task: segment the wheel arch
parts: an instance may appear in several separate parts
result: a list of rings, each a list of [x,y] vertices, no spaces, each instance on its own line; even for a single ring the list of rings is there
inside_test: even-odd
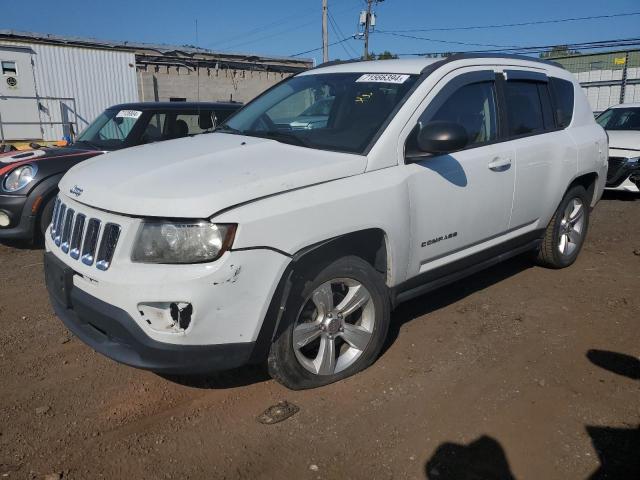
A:
[[[586,172],[588,173],[583,173],[574,178],[565,190],[565,194],[572,188],[578,185],[583,187],[587,191],[587,195],[591,200],[591,206],[594,206],[598,199],[598,194],[596,190],[596,186],[598,183],[599,175],[595,172]]]
[[[272,342],[282,331],[286,326],[282,324],[281,320],[289,295],[291,286],[296,279],[296,275],[312,266],[321,268],[343,256],[352,255],[358,256],[369,263],[385,277],[385,283],[389,285],[391,273],[390,253],[388,237],[385,231],[379,228],[369,228],[343,234],[312,244],[300,249],[292,256],[291,261],[283,273],[276,287],[257,338],[251,361],[256,363],[266,359]]]

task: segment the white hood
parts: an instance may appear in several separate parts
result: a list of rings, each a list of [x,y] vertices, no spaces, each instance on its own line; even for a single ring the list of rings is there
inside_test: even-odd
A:
[[[81,193],[76,199],[87,205],[119,213],[141,216],[188,218],[206,218],[223,209],[258,198],[302,187],[358,174],[365,171],[367,160],[364,156],[311,149],[281,143],[266,139],[219,133],[213,133],[116,151],[81,163],[69,170],[59,183],[60,191],[69,196],[71,188]]]
[[[624,150],[630,149],[631,150],[640,150],[640,131],[610,130],[606,130],[609,137],[609,148]]]

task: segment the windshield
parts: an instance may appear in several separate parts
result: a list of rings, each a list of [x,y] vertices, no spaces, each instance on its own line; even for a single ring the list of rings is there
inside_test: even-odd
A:
[[[363,153],[371,141],[383,126],[393,110],[406,96],[418,77],[414,75],[388,74],[339,73],[335,74],[316,74],[293,77],[257,98],[220,127],[218,131],[268,138],[283,142],[312,148],[357,153]],[[307,120],[310,116],[314,116],[313,121]]]
[[[634,108],[614,108],[607,110],[597,117],[596,121],[604,128],[607,130],[629,130],[640,131],[640,108],[636,107]]]
[[[95,119],[78,137],[76,143],[84,143],[95,148],[110,150],[121,148],[125,143],[131,132],[134,126],[142,114],[142,111],[132,110],[116,110],[108,109]]]

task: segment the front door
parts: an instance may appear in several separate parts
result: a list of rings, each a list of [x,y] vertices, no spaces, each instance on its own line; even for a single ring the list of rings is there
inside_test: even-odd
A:
[[[437,91],[419,117],[418,123],[441,121],[457,123],[466,129],[469,141],[466,149],[454,153],[411,158],[417,127],[407,139],[406,151],[409,174],[409,191],[412,214],[411,257],[408,276],[423,273],[469,254],[469,249],[501,236],[508,230],[513,198],[514,183],[513,150],[509,144],[498,142],[501,137],[495,74],[493,69],[450,74],[444,77],[436,87]]]

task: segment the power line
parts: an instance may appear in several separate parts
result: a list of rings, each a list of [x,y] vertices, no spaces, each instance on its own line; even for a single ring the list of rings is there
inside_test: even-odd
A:
[[[290,55],[290,57],[294,57],[302,55],[320,50],[322,50],[323,46],[305,51]],[[347,37],[337,41],[330,43],[329,42],[329,46],[333,46],[344,42],[353,39],[352,35],[351,37]]]
[[[595,50],[607,48],[624,47],[640,45],[640,37],[631,37],[633,38],[604,40],[600,41],[571,43],[561,45],[569,49]],[[551,49],[558,46],[558,44],[552,45],[545,45],[525,46],[499,49],[479,50],[469,50],[456,53],[499,53],[503,52],[528,54],[543,53],[547,52]],[[452,52],[442,52],[397,53],[402,56],[415,56],[438,55]]]
[[[552,24],[590,20],[614,18],[628,16],[636,16],[640,15],[640,12],[630,12],[626,13],[619,13],[615,14],[568,18],[558,19],[550,19],[544,20],[502,24],[484,25],[449,27],[438,27],[419,29],[389,30],[387,33],[403,33],[420,32],[443,31],[457,31],[464,30],[489,29],[515,27],[528,26],[546,24]]]
[[[333,17],[328,10],[328,15],[330,26],[335,36],[339,38],[340,37],[346,38],[346,37],[339,28]],[[342,42],[340,44],[349,59],[350,58],[359,56],[351,48],[351,47],[348,43]],[[350,52],[346,49],[348,48],[353,51]]]
[[[281,30],[274,33],[240,42],[232,42],[232,44],[224,47],[226,50],[242,46],[260,42],[267,39],[282,35],[305,27],[316,23],[316,19]],[[246,37],[244,38],[250,37],[274,27],[288,23],[300,17],[300,14],[289,16],[277,21],[271,22],[255,29],[231,38]],[[355,9],[353,5],[338,10],[340,12],[344,12]],[[228,38],[218,43],[216,46],[223,44],[228,44],[231,39]],[[217,42],[212,42],[207,45],[211,45]]]
[[[505,48],[516,48],[519,46],[511,45],[488,44],[478,43],[466,42],[451,40],[446,40],[423,37],[398,33],[382,30],[378,30],[374,33],[377,33],[399,37],[432,42],[450,44],[454,44],[470,46],[492,47]]]

